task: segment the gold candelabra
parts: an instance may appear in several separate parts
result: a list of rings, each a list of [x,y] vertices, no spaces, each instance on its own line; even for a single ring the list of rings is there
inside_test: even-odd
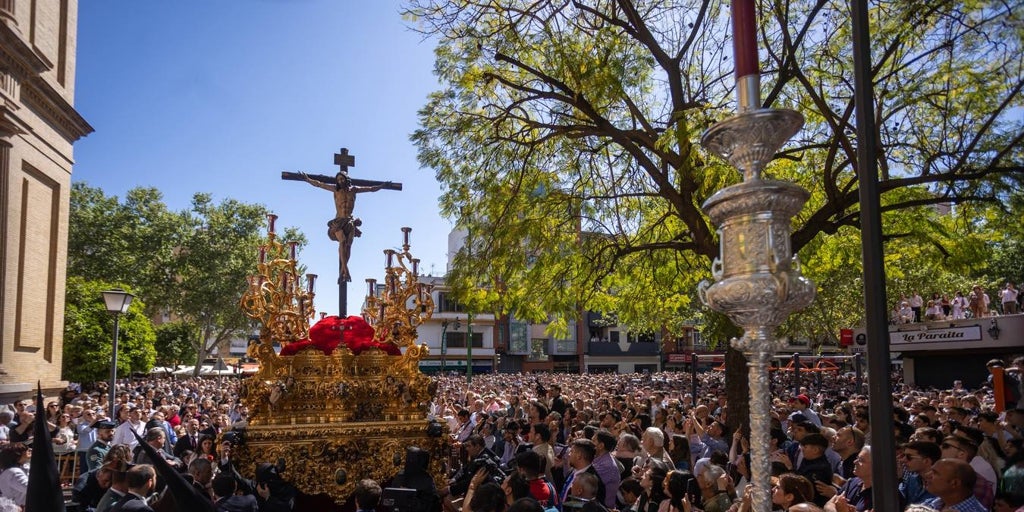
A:
[[[419,259],[413,258],[410,252],[410,239],[411,227],[402,227],[403,239],[402,251],[387,249],[383,251],[385,256],[385,274],[384,285],[378,293],[377,279],[367,279],[367,294],[362,314],[367,323],[375,328],[375,340],[381,342],[391,342],[401,347],[410,347],[415,343],[417,328],[425,321],[430,319],[433,313],[432,285],[419,282]]]
[[[269,339],[283,344],[304,339],[308,336],[309,322],[314,315],[314,285],[317,275],[307,273],[304,279],[299,275],[297,257],[297,241],[282,243],[278,238],[274,228],[277,215],[268,214],[269,226],[266,243],[259,246],[258,252],[257,275],[247,277],[248,287],[241,300],[241,308],[247,316],[261,325],[260,339]]]

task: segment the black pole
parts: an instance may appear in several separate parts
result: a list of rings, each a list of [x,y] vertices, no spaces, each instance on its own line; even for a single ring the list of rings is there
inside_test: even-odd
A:
[[[794,374],[793,387],[793,395],[794,397],[800,394],[800,357],[799,353],[794,353],[792,357],[792,361]]]
[[[870,37],[867,0],[853,0],[852,7],[855,112],[857,137],[857,168],[859,188],[864,284],[865,310],[869,380],[868,384],[870,433],[872,449],[873,498],[875,510],[900,510],[897,488],[892,398],[889,371],[889,346],[880,203],[878,190],[876,132],[872,82]]]
[[[691,406],[695,408],[697,404],[698,382],[697,371],[697,367],[699,356],[695,353],[691,353],[691,384],[692,402]]]
[[[446,372],[446,356],[447,348],[446,337],[446,333],[448,325],[448,321],[446,320],[442,322],[441,347],[441,373],[443,376]]]
[[[860,352],[854,355],[855,379],[855,389],[854,394],[861,394],[863,391],[863,370],[862,366],[863,362],[863,356]]]
[[[116,421],[117,417],[115,414],[116,387],[117,375],[118,345],[119,329],[119,314],[114,312],[114,332],[112,348],[112,357],[110,383],[109,396],[109,417],[112,421]]]
[[[347,283],[342,276],[341,268],[339,266],[339,277],[338,281],[339,291],[339,317],[343,318],[347,318]]]

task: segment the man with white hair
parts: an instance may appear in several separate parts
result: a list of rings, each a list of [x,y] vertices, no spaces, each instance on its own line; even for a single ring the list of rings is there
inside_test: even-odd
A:
[[[675,467],[667,451],[664,447],[665,440],[663,431],[656,427],[649,427],[643,433],[641,439],[642,453],[635,457],[632,469],[633,475],[638,478],[646,469],[652,459],[664,462],[670,467]]]

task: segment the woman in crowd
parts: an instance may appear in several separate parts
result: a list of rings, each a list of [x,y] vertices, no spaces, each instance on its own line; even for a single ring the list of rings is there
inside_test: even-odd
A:
[[[663,463],[659,461],[651,461],[643,475],[640,482],[644,491],[639,500],[637,508],[638,512],[659,512],[662,501],[666,501],[667,497],[664,491],[664,481],[667,475],[667,466]]]
[[[1007,444],[1007,459],[1002,474],[1002,490],[1008,493],[1024,496],[1024,439],[1017,438],[1009,440]]]
[[[689,440],[683,435],[676,434],[671,436],[669,443],[669,454],[671,459],[674,463],[676,470],[691,471],[691,454]]]
[[[213,437],[208,435],[202,435],[199,439],[198,446],[199,444],[198,456],[205,457],[212,461],[216,459],[215,441]]]
[[[690,483],[693,479],[693,475],[688,471],[673,470],[669,472],[664,481],[663,485],[663,489],[668,499],[662,502],[658,512],[692,512],[692,504],[689,498]]]
[[[10,499],[20,506],[25,507],[29,470],[28,464],[31,457],[31,448],[19,443],[13,443],[0,448],[0,495]]]
[[[57,418],[56,427],[51,430],[51,436],[53,444],[53,449],[56,454],[62,454],[71,452],[76,449],[75,429],[71,422],[71,418],[70,414],[62,413]]]
[[[778,477],[778,482],[773,486],[772,495],[772,504],[780,506],[784,510],[788,510],[791,506],[802,503],[806,503],[813,504],[813,499],[815,495],[813,484],[805,477],[792,473],[784,473]]]

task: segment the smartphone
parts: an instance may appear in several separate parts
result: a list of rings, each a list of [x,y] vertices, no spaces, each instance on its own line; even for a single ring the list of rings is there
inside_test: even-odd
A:
[[[560,445],[559,448],[558,458],[564,458],[565,455],[569,447],[569,445]]]

